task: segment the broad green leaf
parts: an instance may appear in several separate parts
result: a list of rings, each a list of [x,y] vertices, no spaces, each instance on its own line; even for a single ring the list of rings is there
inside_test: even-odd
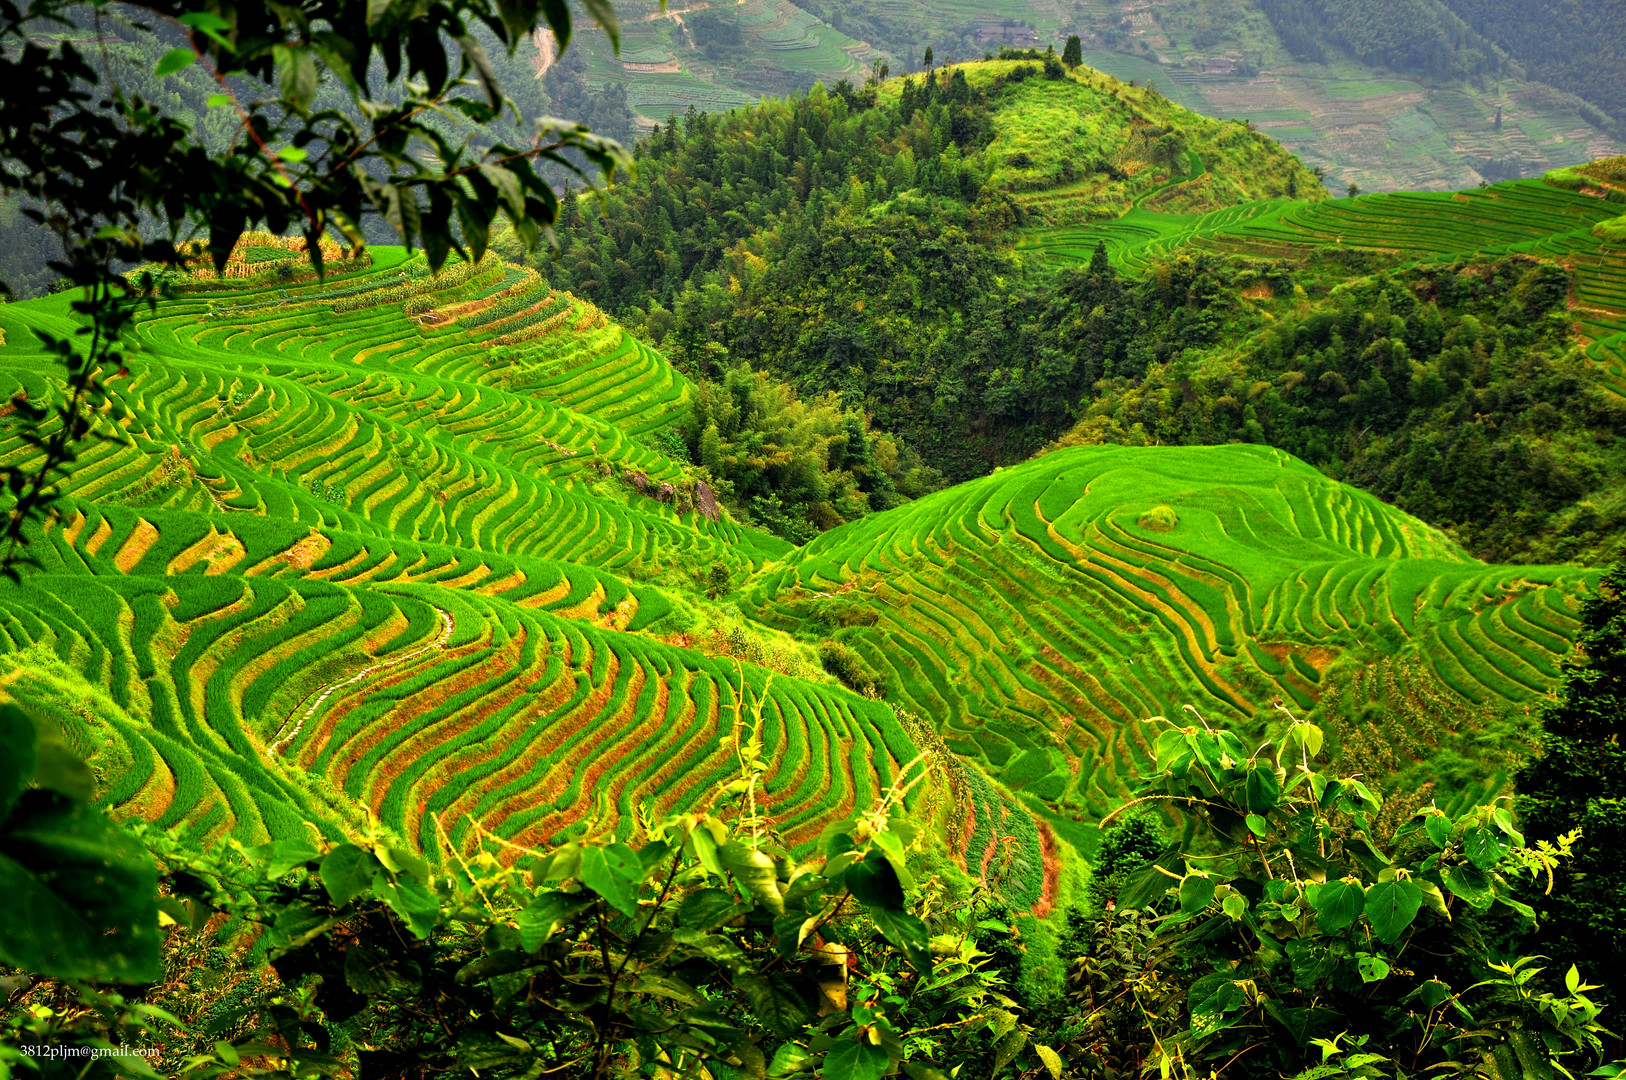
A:
[[[1482,871],[1491,871],[1502,858],[1503,850],[1498,834],[1489,828],[1475,827],[1467,831],[1463,836],[1464,851],[1472,863]]]
[[[583,849],[581,859],[580,880],[623,914],[631,916],[636,914],[638,909],[638,886],[643,877],[642,864],[633,850],[620,842],[604,846],[588,846]]]
[[[0,916],[0,961],[38,974],[67,979],[95,979],[116,982],[149,982],[161,978],[156,867],[138,841],[129,833],[109,823],[97,809],[56,792],[31,790],[19,797],[0,831],[0,897],[4,897],[4,914]]]
[[[994,1050],[993,1071],[996,1075],[1014,1060],[1016,1056],[1027,1044],[1028,1036],[1026,1031],[1018,1029],[1008,1033],[995,1044]]]
[[[1425,820],[1425,829],[1430,839],[1437,847],[1444,848],[1448,845],[1453,831],[1453,824],[1450,818],[1443,814],[1431,814]]]
[[[694,892],[685,897],[678,910],[677,925],[702,932],[710,932],[749,909],[738,904],[730,893],[717,888],[705,888]]]
[[[1440,875],[1447,889],[1477,910],[1486,910],[1494,903],[1495,895],[1489,880],[1483,872],[1471,865],[1447,867]]]
[[[374,895],[392,909],[406,924],[411,932],[420,939],[426,939],[438,924],[440,912],[438,898],[425,886],[407,875],[396,876],[393,881],[380,874],[374,881]]]
[[[306,151],[300,148],[292,146],[284,146],[277,151],[277,157],[285,162],[298,163],[305,161],[308,156]]]
[[[1245,816],[1245,821],[1250,831],[1256,836],[1262,839],[1268,835],[1269,827],[1267,820],[1258,814],[1250,813]]]
[[[778,887],[778,876],[776,864],[770,856],[741,841],[731,841],[718,850],[719,860],[745,892],[777,915],[784,913],[784,901]]]
[[[1259,814],[1264,814],[1275,808],[1280,795],[1280,784],[1273,767],[1266,762],[1256,760],[1248,769],[1244,785],[1244,800],[1247,810]]]
[[[1043,1044],[1034,1043],[1034,1050],[1049,1073],[1053,1080],[1062,1080],[1064,1064],[1059,1054],[1052,1048]]]
[[[901,910],[905,907],[905,896],[902,886],[890,862],[878,853],[872,853],[863,860],[849,867],[843,875],[843,883],[856,899],[867,908]]]
[[[179,72],[190,66],[197,59],[196,54],[190,47],[177,47],[166,53],[159,61],[154,70],[155,77],[162,78]]]
[[[1395,880],[1375,884],[1367,891],[1365,909],[1368,920],[1376,937],[1386,944],[1393,943],[1415,919],[1422,904],[1422,891],[1410,881]]]
[[[1576,966],[1572,964],[1565,977],[1565,985],[1567,992],[1573,995],[1578,992],[1581,984],[1580,976]]]
[[[1188,915],[1197,913],[1207,906],[1213,899],[1217,887],[1212,879],[1189,874],[1181,883],[1179,893],[1180,903],[1182,912]]]
[[[479,168],[480,175],[492,184],[511,217],[517,219],[524,216],[524,195],[518,177],[510,170],[501,166],[490,164],[482,164]]]
[[[33,720],[14,705],[0,705],[0,747],[5,747],[5,752],[0,754],[0,824],[7,817],[28,785],[35,768],[36,728]]]
[[[344,844],[335,848],[323,859],[320,869],[320,877],[335,907],[343,907],[355,897],[369,890],[375,875],[381,873],[382,867],[373,855],[351,844]]]
[[[1442,892],[1437,885],[1425,880],[1413,879],[1413,883],[1420,889],[1424,903],[1428,908],[1447,920],[1451,919],[1450,912]]]
[[[719,846],[709,829],[703,824],[698,824],[688,833],[697,858],[707,870],[718,877],[726,876],[718,855]]]
[[[735,976],[734,983],[745,995],[755,1016],[780,1038],[790,1039],[801,1033],[802,1029],[816,1018],[814,1004],[797,987],[790,977],[783,974],[763,975],[752,971]]]
[[[881,1080],[889,1064],[888,1055],[883,1048],[848,1038],[842,1038],[827,1052],[823,1064],[822,1080]]]
[[[592,905],[591,893],[538,892],[519,914],[516,920],[520,936],[521,948],[528,953],[534,952],[548,940],[560,922],[580,913]]]
[[[1335,933],[1353,924],[1366,908],[1366,893],[1357,882],[1338,880],[1324,883],[1316,893],[1312,902],[1317,914],[1317,924],[1324,933]]]
[[[923,922],[917,916],[887,908],[868,908],[867,912],[889,942],[904,952],[912,966],[923,975],[930,973],[932,964],[929,946],[929,935]]]
[[[767,1070],[767,1075],[774,1080],[780,1080],[804,1071],[810,1071],[815,1063],[813,1055],[804,1047],[794,1043],[784,1043],[776,1050]]]
[[[307,111],[314,98],[317,82],[317,73],[314,53],[307,47],[294,45],[278,44],[273,47],[273,55],[277,71],[280,96],[293,111],[302,114]]]
[[[1361,978],[1364,983],[1368,983],[1380,981],[1388,976],[1390,969],[1389,964],[1381,958],[1367,954],[1357,954],[1357,967]]]
[[[245,853],[251,862],[259,867],[268,881],[277,881],[295,867],[316,860],[320,854],[308,840],[282,840],[270,842],[250,849]]]
[[[821,916],[819,912],[809,915],[799,911],[793,911],[774,919],[774,930],[777,940],[777,950],[782,959],[790,960],[817,926]]]
[[[1234,921],[1240,921],[1245,915],[1247,908],[1247,900],[1240,894],[1234,892],[1225,897],[1222,903],[1222,909],[1226,915]]]

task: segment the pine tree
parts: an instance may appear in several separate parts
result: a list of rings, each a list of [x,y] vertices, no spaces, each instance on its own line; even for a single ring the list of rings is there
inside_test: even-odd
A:
[[[923,66],[928,72],[932,70],[934,57],[932,47],[926,47],[923,58]]]
[[[1068,36],[1062,55],[1062,61],[1070,71],[1083,63],[1081,40],[1078,34]]]
[[[1565,665],[1562,697],[1542,714],[1541,755],[1515,777],[1520,825],[1531,841],[1552,841],[1576,828],[1583,830],[1573,858],[1561,863],[1550,895],[1538,894],[1529,898],[1540,914],[1541,948],[1559,972],[1578,962],[1600,979],[1615,1002],[1626,1001],[1626,907],[1621,898],[1626,887],[1626,866],[1620,857],[1626,843],[1626,641],[1626,563],[1618,563],[1601,579],[1598,593],[1583,604],[1577,657]]]

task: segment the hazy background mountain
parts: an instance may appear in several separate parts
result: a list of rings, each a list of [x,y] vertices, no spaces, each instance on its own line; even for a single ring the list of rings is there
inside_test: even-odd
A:
[[[888,61],[893,73],[917,69],[927,46],[937,62],[978,58],[1002,46],[1061,46],[1070,33],[1082,36],[1086,63],[1125,80],[1154,81],[1163,93],[1203,114],[1246,119],[1315,166],[1322,166],[1335,190],[1447,189],[1530,175],[1626,150],[1626,5],[1557,0],[961,0],[758,0],[670,5],[666,11],[637,0],[620,5],[627,41],[618,61],[600,33],[583,36],[579,63],[588,92],[620,85],[635,121],[645,129],[676,111],[725,109],[752,98],[846,78],[860,83],[876,60]]]

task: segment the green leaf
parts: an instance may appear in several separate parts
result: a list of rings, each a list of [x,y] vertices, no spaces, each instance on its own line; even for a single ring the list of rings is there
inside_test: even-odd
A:
[[[308,156],[305,150],[292,146],[284,146],[277,151],[277,157],[285,162],[296,163],[305,161]]]
[[[1363,983],[1377,982],[1387,977],[1390,971],[1390,966],[1382,958],[1363,953],[1357,955],[1357,968]]]
[[[1496,896],[1486,875],[1476,867],[1469,865],[1446,867],[1441,876],[1446,888],[1474,908],[1482,911],[1491,907]]]
[[[1453,822],[1446,814],[1433,814],[1424,819],[1425,829],[1430,839],[1437,847],[1444,848],[1448,845],[1453,831]]]
[[[426,886],[407,876],[397,876],[392,882],[380,874],[374,881],[373,894],[400,916],[414,935],[421,939],[427,938],[439,922],[440,911],[438,898]]]
[[[195,51],[188,47],[177,47],[166,53],[159,61],[154,70],[154,76],[161,78],[180,72],[190,66],[197,58]]]
[[[511,217],[517,220],[525,216],[524,194],[517,176],[509,169],[494,164],[482,164],[479,168],[480,175],[492,184]]]
[[[1182,912],[1188,915],[1194,914],[1205,908],[1213,899],[1216,889],[1214,880],[1196,875],[1187,875],[1180,884],[1179,897]]]
[[[249,849],[245,853],[251,862],[259,867],[267,881],[278,881],[295,867],[317,859],[319,854],[308,840],[282,840],[271,842]]]
[[[624,914],[631,916],[638,912],[637,892],[643,877],[643,867],[636,853],[624,844],[613,843],[606,846],[588,846],[582,850],[580,878],[583,883]]]
[[[31,790],[19,797],[0,833],[0,897],[4,897],[4,914],[0,916],[0,961],[38,974],[64,979],[96,979],[117,982],[150,982],[161,978],[156,866],[133,835],[110,824],[97,809],[53,791]]]
[[[1049,1073],[1053,1080],[1062,1080],[1064,1065],[1060,1055],[1052,1048],[1043,1044],[1034,1043],[1034,1050]]]
[[[1008,1033],[997,1042],[994,1048],[993,1071],[996,1075],[1014,1060],[1016,1056],[1027,1044],[1028,1036],[1026,1031],[1018,1029]]]
[[[1240,894],[1234,892],[1225,897],[1222,903],[1222,909],[1226,915],[1234,921],[1240,921],[1245,915],[1247,908],[1247,900]]]
[[[843,1037],[824,1056],[822,1080],[881,1080],[889,1064],[888,1055],[883,1048]]]
[[[0,747],[5,747],[5,753],[0,753],[0,823],[4,821],[28,786],[35,770],[37,733],[34,721],[13,705],[0,705]]]
[[[794,1043],[784,1043],[776,1050],[767,1070],[767,1075],[774,1080],[778,1080],[810,1069],[814,1064],[814,1057],[806,1048]]]
[[[905,907],[905,894],[893,867],[880,853],[874,852],[848,868],[843,875],[843,883],[854,898],[867,908],[901,910]]]
[[[784,901],[778,887],[777,867],[770,856],[749,845],[739,841],[730,841],[719,850],[718,855],[721,865],[726,868],[743,890],[776,915],[784,914]]]
[[[1368,920],[1376,937],[1385,944],[1394,943],[1416,917],[1423,899],[1421,890],[1409,880],[1397,880],[1376,883],[1367,891],[1365,909]]]
[[[1250,831],[1256,836],[1262,839],[1268,835],[1269,827],[1267,820],[1263,817],[1257,814],[1250,813],[1245,816],[1245,821]]]
[[[1264,814],[1275,808],[1280,795],[1280,783],[1272,766],[1265,762],[1252,762],[1248,768],[1244,786],[1244,801],[1248,811],[1259,814]]]
[[[809,915],[799,911],[793,911],[774,919],[774,930],[777,940],[777,950],[781,958],[788,960],[792,958],[818,924],[821,916],[820,912]]]
[[[351,844],[343,844],[329,852],[322,862],[319,874],[331,900],[336,907],[344,907],[354,898],[370,889],[374,877],[383,869],[373,855]]]
[[[278,75],[279,95],[292,111],[301,114],[307,112],[314,98],[317,82],[317,73],[314,53],[307,47],[280,44],[273,46],[273,56]]]
[[[723,889],[705,888],[694,892],[685,897],[678,910],[677,924],[682,927],[703,932],[711,932],[750,908],[736,904],[735,898]]]
[[[744,993],[756,1017],[780,1038],[789,1039],[801,1033],[803,1028],[817,1017],[815,1011],[807,997],[800,993],[787,975],[779,974],[765,976],[752,971],[734,977],[734,985]]]
[[[1503,850],[1498,834],[1489,828],[1475,827],[1465,833],[1463,839],[1465,853],[1472,863],[1482,871],[1491,871],[1501,859]]]
[[[552,935],[559,923],[587,909],[593,902],[590,893],[538,892],[519,914],[516,920],[520,936],[521,948],[528,953],[535,952]]]
[[[886,908],[868,908],[867,912],[883,935],[891,944],[903,951],[913,967],[923,975],[930,973],[932,962],[929,947],[929,935],[923,922],[915,915]]]
[[[1318,926],[1325,933],[1335,933],[1351,925],[1361,916],[1366,904],[1366,893],[1357,882],[1337,880],[1324,883],[1314,897],[1312,906],[1316,909]]]

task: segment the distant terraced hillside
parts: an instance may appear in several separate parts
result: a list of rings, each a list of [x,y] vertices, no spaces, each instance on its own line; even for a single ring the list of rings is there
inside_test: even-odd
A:
[[[1515,181],[1468,192],[1379,194],[1312,204],[1267,199],[1195,216],[1153,212],[1139,207],[1112,221],[1064,228],[1037,229],[1027,233],[1021,246],[1061,266],[1086,261],[1098,243],[1104,243],[1116,264],[1137,274],[1180,249],[1296,261],[1316,252],[1342,248],[1388,256],[1398,265],[1520,253],[1558,261],[1574,273],[1576,285],[1570,305],[1575,329],[1606,386],[1626,395],[1626,242],[1605,223],[1621,219],[1626,193],[1582,170],[1563,170],[1546,180]]]
[[[1533,702],[1548,692],[1576,629],[1574,595],[1589,575],[1570,568],[1492,567],[1469,559],[1439,532],[1274,450],[1251,446],[1188,448],[1083,447],[1064,450],[837,529],[761,571],[747,592],[760,618],[785,628],[821,620],[889,682],[894,702],[934,719],[950,747],[985,766],[1083,847],[1088,836],[1069,824],[1115,807],[1150,760],[1142,717],[1179,714],[1189,704],[1219,726],[1269,721],[1277,702],[1304,713],[1316,707],[1345,658],[1437,682],[1459,703]],[[1420,754],[1438,731],[1406,733]]]

